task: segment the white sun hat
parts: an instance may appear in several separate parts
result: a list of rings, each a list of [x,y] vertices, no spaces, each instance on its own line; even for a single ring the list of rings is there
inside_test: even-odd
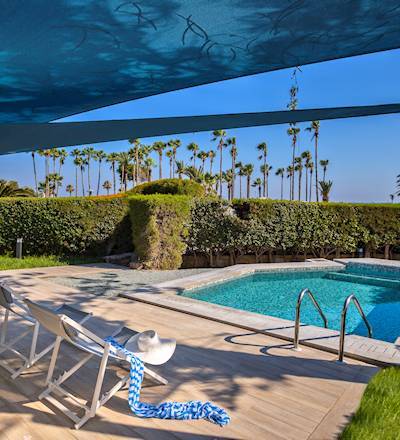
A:
[[[146,363],[154,365],[161,365],[168,361],[172,356],[176,347],[176,339],[165,339],[159,338],[158,334],[153,330],[148,330],[143,332],[142,332],[135,335],[130,338],[125,345],[125,348]]]

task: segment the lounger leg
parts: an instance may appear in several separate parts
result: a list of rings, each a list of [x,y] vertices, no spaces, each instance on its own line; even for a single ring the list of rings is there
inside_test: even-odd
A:
[[[104,353],[102,357],[97,378],[95,389],[93,395],[90,414],[92,418],[94,416],[97,410],[100,395],[106,369],[109,355],[110,347],[108,343],[104,349]]]
[[[62,339],[60,336],[58,336],[54,345],[53,351],[49,367],[48,373],[45,384],[47,385],[51,382],[53,375],[60,346]]]
[[[0,344],[4,344],[5,343],[8,325],[9,311],[10,310],[6,309],[3,321],[1,328],[0,343]]]

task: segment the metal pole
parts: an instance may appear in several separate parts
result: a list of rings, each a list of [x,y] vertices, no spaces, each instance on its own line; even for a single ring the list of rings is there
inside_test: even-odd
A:
[[[23,239],[21,238],[17,238],[16,245],[16,258],[20,259],[21,257],[22,259],[22,247]]]

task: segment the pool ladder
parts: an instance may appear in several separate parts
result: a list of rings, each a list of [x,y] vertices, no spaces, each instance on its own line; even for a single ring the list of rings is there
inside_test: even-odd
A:
[[[338,354],[338,361],[343,362],[344,354],[344,347],[346,326],[347,312],[350,305],[353,302],[357,309],[367,328],[369,338],[372,338],[372,328],[368,321],[366,316],[358,300],[354,294],[350,294],[346,299],[343,306],[341,316],[341,324],[339,345]],[[325,328],[328,328],[328,321],[316,299],[310,290],[307,288],[301,291],[297,299],[296,312],[294,335],[294,349],[299,350],[300,317],[301,311],[301,305],[304,298],[307,294],[309,296],[314,306],[323,320]]]

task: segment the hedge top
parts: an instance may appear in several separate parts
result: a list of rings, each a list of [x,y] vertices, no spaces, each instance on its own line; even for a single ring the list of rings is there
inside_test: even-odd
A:
[[[179,179],[176,178],[172,179],[162,179],[150,182],[147,182],[137,186],[131,190],[128,191],[127,194],[141,194],[146,195],[159,194],[186,195],[196,197],[202,197],[205,193],[204,189],[202,185],[192,180],[186,179]]]

